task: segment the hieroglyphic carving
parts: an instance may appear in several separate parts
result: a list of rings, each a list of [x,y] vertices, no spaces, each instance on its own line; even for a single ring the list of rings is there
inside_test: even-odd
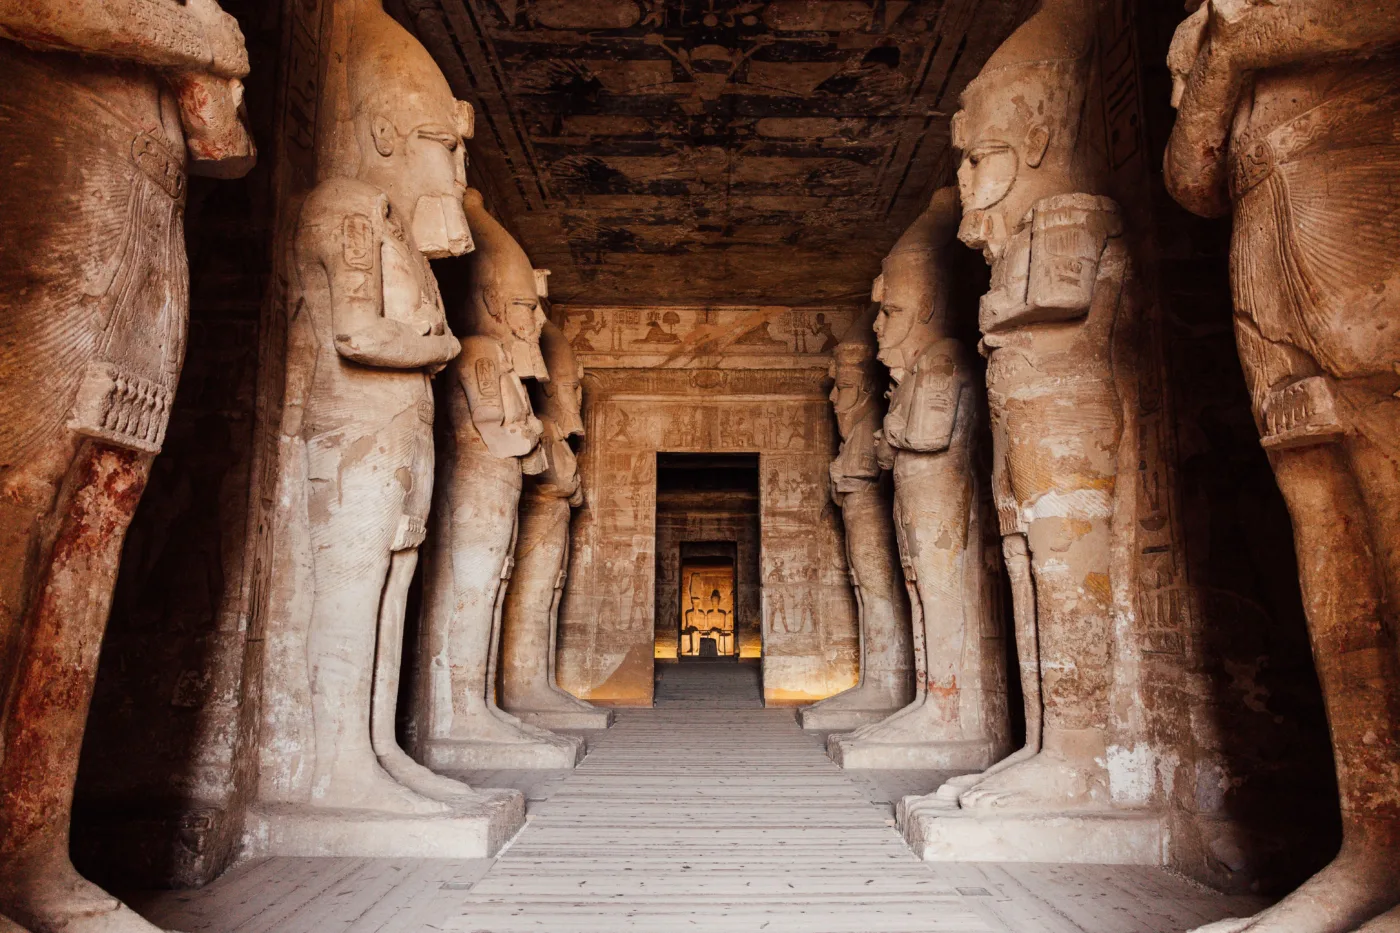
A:
[[[239,26],[211,0],[178,4],[126,3],[0,3],[0,123],[0,155],[8,173],[0,202],[1,363],[0,480],[1,593],[0,635],[0,910],[35,930],[154,931],[154,927],[77,874],[69,859],[69,824],[80,749],[123,540],[162,442],[185,350],[189,287],[183,230],[186,172],[233,178],[251,169],[255,149],[239,115],[248,60]]]
[[[1340,855],[1289,897],[1253,918],[1208,925],[1201,932],[1310,933],[1358,929],[1380,933],[1400,927],[1400,807],[1396,806],[1395,776],[1400,767],[1400,672],[1394,599],[1400,584],[1395,562],[1379,556],[1395,551],[1400,449],[1400,348],[1394,292],[1400,231],[1396,224],[1400,153],[1393,127],[1400,118],[1400,8],[1391,3],[1362,7],[1340,2],[1261,4],[1206,1],[1178,28],[1169,56],[1178,115],[1166,156],[1167,185],[1180,203],[1202,216],[1234,215],[1231,268],[1236,338],[1261,438],[1291,514],[1310,634],[1326,704],[1342,805],[1343,843]]]

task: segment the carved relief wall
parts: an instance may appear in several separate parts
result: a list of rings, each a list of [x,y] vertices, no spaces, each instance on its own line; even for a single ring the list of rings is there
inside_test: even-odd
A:
[[[581,455],[586,501],[575,520],[570,579],[560,614],[560,685],[588,700],[645,706],[651,702],[654,646],[656,547],[656,455],[660,452],[751,452],[759,454],[762,645],[765,695],[769,702],[809,701],[835,693],[856,682],[858,647],[855,608],[848,581],[838,521],[828,495],[826,469],[836,444],[827,391],[825,340],[807,339],[829,327],[837,335],[852,320],[849,308],[604,308],[555,305],[554,312],[584,364],[587,433]],[[649,335],[659,330],[677,338],[659,352]]]

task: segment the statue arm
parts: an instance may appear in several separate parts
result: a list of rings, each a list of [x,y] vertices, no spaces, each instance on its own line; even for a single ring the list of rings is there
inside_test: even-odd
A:
[[[1175,199],[1193,212],[1210,218],[1230,213],[1227,159],[1232,122],[1241,98],[1256,71],[1317,59],[1369,52],[1400,41],[1400,3],[1395,0],[1288,0],[1268,4],[1254,0],[1208,0],[1177,29],[1168,58],[1174,78],[1173,101],[1179,112],[1165,156],[1166,182]]]
[[[241,78],[249,72],[248,57],[238,23],[212,0],[188,0],[184,4],[171,0],[0,0],[0,36],[40,49],[63,50],[127,60],[172,70],[204,72],[223,78]]]
[[[501,382],[506,375],[502,370],[498,345],[489,338],[471,337],[462,341],[462,356],[456,367],[458,382],[467,399],[473,425],[492,455],[504,458],[527,456],[537,446],[543,431],[541,423],[532,415],[526,418],[507,421]]]

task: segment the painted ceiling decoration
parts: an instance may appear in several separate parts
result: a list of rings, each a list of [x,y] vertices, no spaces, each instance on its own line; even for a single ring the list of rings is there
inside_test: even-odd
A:
[[[438,59],[459,95],[479,107],[473,161],[496,206],[537,264],[551,268],[554,299],[577,304],[769,303],[791,306],[864,301],[883,254],[924,205],[934,186],[951,178],[948,123],[961,90],[1033,4],[1028,0],[402,0],[401,13]]]

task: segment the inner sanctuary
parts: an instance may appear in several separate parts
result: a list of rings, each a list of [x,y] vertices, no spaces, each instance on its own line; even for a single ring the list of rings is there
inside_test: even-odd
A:
[[[1400,0],[321,0],[0,0],[0,933],[1400,933]]]

